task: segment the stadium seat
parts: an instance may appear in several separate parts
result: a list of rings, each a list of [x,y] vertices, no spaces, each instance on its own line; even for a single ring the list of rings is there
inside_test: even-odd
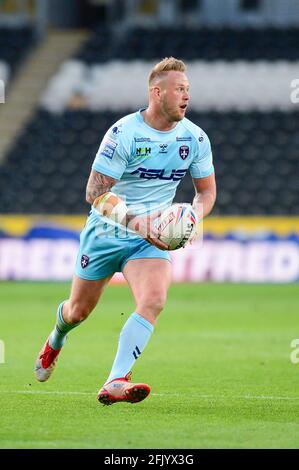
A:
[[[298,156],[298,111],[290,106],[282,111],[275,102],[277,90],[285,90],[286,72],[298,65],[294,61],[299,59],[298,29],[214,29],[191,29],[187,32],[172,28],[155,29],[135,28],[113,34],[111,29],[101,26],[90,37],[71,62],[63,64],[43,95],[42,103],[43,109],[38,110],[9,153],[5,162],[0,168],[0,204],[2,213],[88,213],[89,207],[85,200],[85,187],[92,163],[100,142],[108,128],[120,117],[132,111],[132,96],[139,99],[142,105],[144,98],[140,77],[144,71],[142,60],[156,61],[160,57],[172,55],[190,61],[190,70],[204,82],[211,81],[212,85],[199,95],[194,94],[200,105],[189,110],[186,116],[206,131],[212,143],[219,195],[213,214],[230,215],[282,215],[299,214]],[[178,188],[176,201],[192,201],[194,191],[188,174]],[[130,77],[129,88],[123,89],[119,86],[119,60],[129,62]],[[22,40],[11,37],[10,50],[19,51],[33,39],[27,31]],[[12,63],[19,52],[5,55],[9,41],[5,38],[5,49],[2,45],[3,31],[0,29],[0,60],[9,56]],[[254,80],[248,80],[248,61],[257,61]],[[67,107],[74,94],[83,94],[86,101],[75,100]],[[212,91],[227,86],[222,99]],[[272,80],[269,66],[275,60],[275,76]],[[203,60],[214,67],[213,75],[203,65]],[[246,94],[239,85],[240,81],[246,83]],[[234,71],[229,74],[230,64],[234,60]],[[271,110],[267,108],[268,103],[275,104]],[[205,99],[209,106],[205,108]]]
[[[248,113],[231,112],[227,113],[214,112],[208,113],[189,112],[188,117],[205,130],[208,134],[212,143],[218,186],[218,199],[213,214],[227,214],[250,215],[259,214],[268,215],[299,214],[298,156],[299,133],[295,128],[299,118],[298,111],[286,113],[280,112],[263,113],[255,111]],[[2,213],[87,213],[89,208],[85,200],[85,188],[92,162],[100,142],[106,131],[122,114],[109,111],[102,113],[95,113],[88,111],[66,112],[59,116],[43,111],[39,111],[10,152],[6,164],[0,167],[0,204]],[[180,186],[176,196],[176,201],[192,201],[194,191],[190,177],[186,176]]]
[[[181,29],[173,28],[165,28],[153,29],[136,27],[128,31],[125,35],[121,34],[112,36],[111,30],[100,28],[91,36],[78,53],[76,57],[86,63],[91,64],[99,63],[114,59],[130,60],[141,59],[153,60],[157,58],[171,55],[180,57],[186,60],[224,60],[229,61],[242,59],[251,61],[260,59],[272,61],[277,60],[298,60],[299,56],[298,43],[298,29],[294,28],[283,29],[277,28],[266,28],[261,29],[247,28],[238,30],[229,28],[211,29],[207,28],[195,29],[189,28],[187,33]]]
[[[13,74],[24,57],[34,42],[33,30],[29,27],[15,28],[0,27],[0,60],[8,64],[11,72]]]

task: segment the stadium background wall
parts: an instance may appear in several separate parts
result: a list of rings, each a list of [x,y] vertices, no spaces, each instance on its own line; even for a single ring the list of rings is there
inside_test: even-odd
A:
[[[299,186],[298,181],[299,143],[299,76],[299,2],[292,0],[227,1],[207,0],[177,1],[159,0],[117,1],[113,0],[0,1],[0,83],[5,85],[5,103],[0,104],[0,280],[71,280],[79,237],[88,209],[85,199],[85,188],[92,161],[107,129],[124,115],[147,104],[147,75],[154,63],[163,57],[171,55],[181,58],[187,62],[192,97],[187,117],[206,131],[212,143],[218,193],[215,207],[203,226],[204,242],[172,253],[174,281],[280,282],[297,282],[299,278]],[[187,174],[178,189],[175,202],[191,201],[195,191]],[[114,282],[122,281],[122,275],[115,275]]]
[[[299,217],[228,217],[210,217],[205,220],[203,226],[203,240],[183,249],[171,252],[173,263],[173,282],[203,282],[207,281],[224,282],[282,283],[299,281]],[[35,280],[39,281],[70,280],[72,276],[79,242],[80,232],[85,222],[85,216],[23,216],[9,215],[0,217],[0,280]],[[124,282],[123,276],[117,272],[111,282]]]

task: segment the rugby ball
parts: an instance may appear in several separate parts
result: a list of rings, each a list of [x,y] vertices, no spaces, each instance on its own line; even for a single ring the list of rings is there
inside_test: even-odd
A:
[[[196,215],[191,205],[192,204],[180,203],[172,205],[163,211],[159,217],[155,220],[155,228],[159,233],[159,239],[161,240],[169,246],[169,250],[175,250],[185,246],[190,238],[192,238],[196,231],[197,219]]]

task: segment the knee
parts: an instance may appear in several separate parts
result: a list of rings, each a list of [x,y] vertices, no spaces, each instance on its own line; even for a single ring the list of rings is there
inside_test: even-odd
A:
[[[71,324],[81,322],[85,320],[91,312],[93,308],[86,304],[81,302],[69,302],[68,305],[65,305],[63,311],[63,316],[66,322]]]
[[[163,293],[158,292],[156,293],[152,293],[152,295],[143,299],[140,303],[140,310],[156,317],[160,314],[164,307],[166,302],[166,295]]]

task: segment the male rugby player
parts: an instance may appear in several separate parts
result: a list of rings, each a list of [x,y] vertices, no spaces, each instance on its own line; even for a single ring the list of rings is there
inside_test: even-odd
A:
[[[59,305],[56,324],[36,360],[35,374],[38,381],[46,381],[52,373],[59,354],[69,332],[87,318],[97,304],[105,287],[115,272],[122,272],[132,291],[136,305],[135,311],[126,322],[120,334],[118,348],[111,371],[105,383],[98,393],[98,400],[105,405],[123,401],[134,403],[143,400],[151,392],[148,384],[131,382],[131,370],[136,360],[143,352],[153,332],[157,318],[164,306],[171,279],[171,264],[167,245],[159,240],[159,234],[151,224],[156,212],[171,205],[178,185],[189,169],[195,189],[193,207],[199,221],[209,214],[215,202],[216,189],[210,142],[204,131],[184,116],[189,102],[189,88],[185,63],[170,56],[156,64],[149,75],[149,104],[147,108],[126,116],[114,124],[105,135],[94,161],[87,185],[86,199],[93,206],[80,238],[80,245],[70,298]]]

